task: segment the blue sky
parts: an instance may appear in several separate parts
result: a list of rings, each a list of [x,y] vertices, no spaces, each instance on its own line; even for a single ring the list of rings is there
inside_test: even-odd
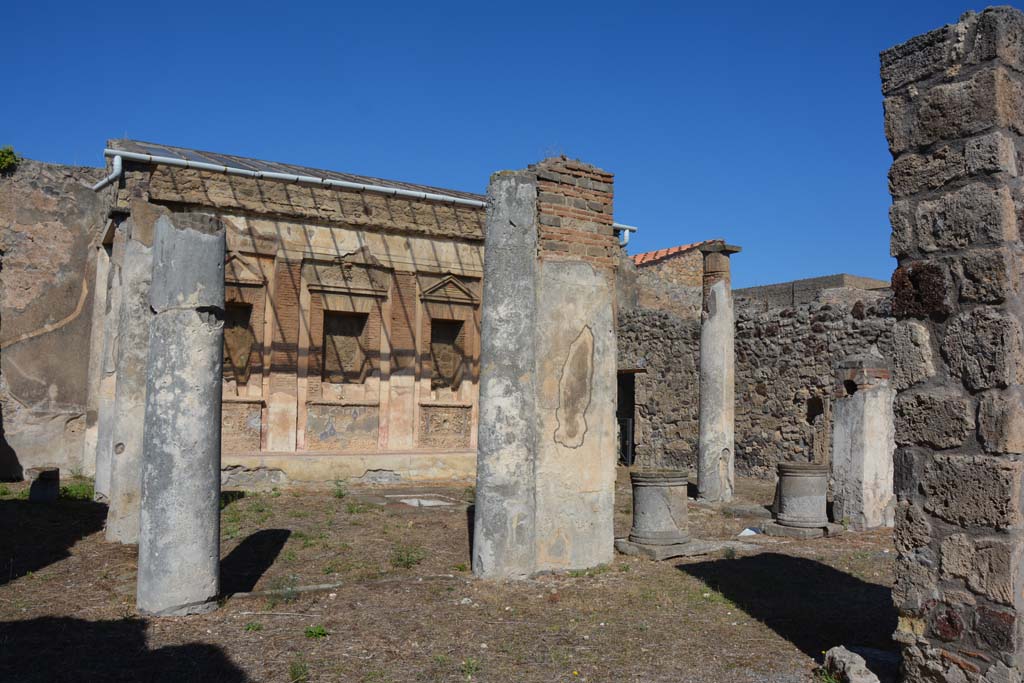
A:
[[[106,138],[126,137],[482,192],[492,171],[523,166],[554,153],[580,158],[616,173],[616,220],[640,226],[630,251],[644,251],[719,236],[745,248],[733,261],[736,287],[839,272],[889,278],[887,171],[890,161],[883,133],[877,56],[881,50],[956,19],[970,6],[946,0],[819,2],[635,3],[430,3],[280,2],[14,3],[6,9],[5,107],[0,108],[0,144],[12,144],[23,156],[53,162],[99,165]]]

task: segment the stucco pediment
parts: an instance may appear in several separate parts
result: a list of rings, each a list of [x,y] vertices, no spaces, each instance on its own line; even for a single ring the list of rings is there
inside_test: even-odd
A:
[[[447,303],[471,305],[476,305],[480,302],[473,291],[456,276],[449,274],[424,290],[421,298],[425,301],[433,301]]]

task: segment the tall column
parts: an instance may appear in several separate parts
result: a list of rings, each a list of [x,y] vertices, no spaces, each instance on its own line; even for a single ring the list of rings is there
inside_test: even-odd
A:
[[[616,349],[614,331],[615,270],[619,248],[612,227],[612,176],[590,165],[554,157],[522,171],[494,174],[488,190],[481,354],[480,414],[473,567],[478,577],[521,578],[538,572],[588,568],[613,559],[613,503],[616,451],[614,410],[616,397]]]
[[[734,432],[735,413],[734,338],[734,313],[730,272],[730,255],[740,252],[740,248],[717,241],[700,247],[704,256],[702,321],[700,338],[698,494],[701,499],[711,502],[726,502],[732,499],[734,487],[734,463],[735,455]]]
[[[1024,14],[1003,6],[966,15],[957,23],[915,38],[881,54],[886,133],[894,160],[890,171],[892,252],[899,262],[893,276],[894,344],[895,419],[896,563],[893,596],[899,615],[895,639],[902,644],[905,680],[982,681],[1019,681],[1024,661],[1024,512],[1021,493],[1024,476],[1024,303],[1019,208],[1024,199],[1018,163],[1024,148]]]
[[[96,476],[96,455],[98,439],[98,428],[99,390],[103,367],[103,355],[104,327],[108,294],[107,281],[110,264],[110,255],[104,245],[100,244],[96,248],[92,317],[90,334],[88,378],[86,413],[86,428],[83,439],[83,448],[81,469],[84,476]]]
[[[113,445],[110,464],[110,491],[105,533],[106,540],[128,544],[138,544],[141,494],[141,468],[147,379],[146,374],[152,313],[149,302],[149,292],[152,270],[152,232],[137,230],[134,216],[126,222],[129,234],[125,246],[121,271],[122,293],[117,335],[119,340],[116,367],[117,380],[114,403],[112,437]]]
[[[219,586],[219,513],[223,334],[225,233],[221,220],[205,214],[177,214],[156,220],[150,304],[154,313],[150,336],[142,472],[142,506],[139,545],[137,607],[143,613],[165,615],[197,613],[215,609]]]
[[[833,517],[857,530],[893,525],[894,498],[893,493],[893,452],[895,448],[892,406],[895,392],[890,385],[890,371],[882,358],[868,356],[845,359],[837,365],[832,443],[831,470],[834,482]]]
[[[103,502],[109,501],[110,485],[110,467],[113,445],[114,404],[116,388],[116,365],[118,341],[117,336],[121,302],[121,266],[125,244],[126,225],[121,224],[115,230],[111,256],[107,274],[107,295],[104,315],[104,332],[97,402],[97,432],[94,491],[96,501]]]

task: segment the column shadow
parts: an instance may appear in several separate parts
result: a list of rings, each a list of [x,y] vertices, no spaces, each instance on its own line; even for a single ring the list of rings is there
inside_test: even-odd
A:
[[[230,660],[219,647],[202,643],[190,643],[149,650],[145,635],[146,621],[141,619],[126,619],[111,621],[93,621],[56,617],[43,617],[21,621],[0,622],[0,679],[25,683],[77,682],[81,681],[175,683],[182,681],[217,681],[221,683],[246,683],[251,679]]]
[[[244,592],[251,592],[262,575],[270,568],[291,535],[291,531],[286,529],[269,529],[256,532],[247,537],[222,560],[220,570],[222,595]]]
[[[81,539],[102,529],[105,521],[107,506],[89,501],[59,500],[53,503],[31,503],[26,500],[0,500],[0,586],[70,556],[69,549]]]
[[[774,553],[761,554],[729,560],[715,560],[677,566],[679,570],[697,578],[721,593],[749,615],[763,623],[809,656],[820,660],[822,652],[836,645],[855,646],[897,651],[892,635],[896,628],[897,612],[892,602],[890,589],[878,584],[870,583],[816,561]]]

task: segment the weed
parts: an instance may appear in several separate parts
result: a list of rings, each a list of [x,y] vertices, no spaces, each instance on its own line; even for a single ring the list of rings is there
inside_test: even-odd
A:
[[[282,495],[280,490],[277,487],[273,488],[270,494],[271,498],[278,498]]]
[[[350,514],[359,514],[367,512],[370,508],[368,506],[363,504],[351,501],[346,504],[346,511]]]
[[[244,625],[244,630],[247,632],[258,632],[263,630],[262,624],[258,622],[250,622]]]
[[[5,497],[10,495],[11,491],[9,487],[4,484],[0,484],[0,497]]]
[[[434,655],[433,660],[437,665],[445,665],[449,663],[450,659],[447,655],[444,654]]]
[[[627,572],[631,571],[632,567],[631,565],[623,563],[624,564],[619,565],[618,570],[620,572]]]
[[[469,677],[481,670],[481,664],[476,658],[469,657],[463,660],[460,668],[462,673]]]
[[[815,678],[818,683],[841,683],[841,679],[837,677],[831,672],[822,668],[820,668],[815,671]]]
[[[422,562],[426,557],[426,553],[422,548],[415,546],[400,544],[393,549],[391,560],[391,566],[398,568],[403,568],[408,569]]]
[[[298,597],[298,577],[293,575],[287,575],[289,576],[277,577],[270,582],[269,586],[270,590],[279,591],[268,596],[268,603],[271,608],[282,602],[287,603],[294,602]]]
[[[72,500],[89,501],[93,500],[94,490],[93,482],[87,478],[69,480],[67,484],[60,487],[60,497]]]
[[[468,566],[464,563],[459,563],[452,567],[453,570],[459,572],[464,572],[468,571]]]
[[[348,495],[347,484],[347,480],[343,479],[335,479],[333,483],[334,484],[332,492],[333,498],[342,499]]]
[[[467,502],[471,504],[475,504],[475,487],[471,486],[467,486],[464,490],[464,497]]]
[[[311,639],[318,640],[327,637],[329,634],[323,625],[317,625],[315,626],[310,626],[305,629],[305,637]]]
[[[6,174],[12,172],[17,166],[21,159],[15,152],[12,146],[8,145],[6,146],[0,147],[0,174]]]
[[[605,563],[592,568],[584,570],[573,570],[569,572],[569,576],[576,578],[595,576],[610,571],[611,567]]]
[[[29,496],[30,487],[26,487],[19,490],[16,494],[16,498],[20,500],[27,500]]]
[[[283,554],[282,559],[287,562],[295,562],[297,559],[297,553],[293,550],[288,550]]]
[[[306,518],[310,516],[310,512],[303,510],[294,510],[289,513],[289,517],[298,518]]]
[[[723,553],[723,557],[728,560],[732,560],[736,558],[736,552],[735,548],[731,547],[726,547]]]
[[[308,683],[309,679],[309,667],[302,658],[297,658],[290,663],[289,670],[289,683]]]
[[[259,513],[265,513],[269,511],[267,504],[258,498],[250,504],[248,508],[250,512]]]

